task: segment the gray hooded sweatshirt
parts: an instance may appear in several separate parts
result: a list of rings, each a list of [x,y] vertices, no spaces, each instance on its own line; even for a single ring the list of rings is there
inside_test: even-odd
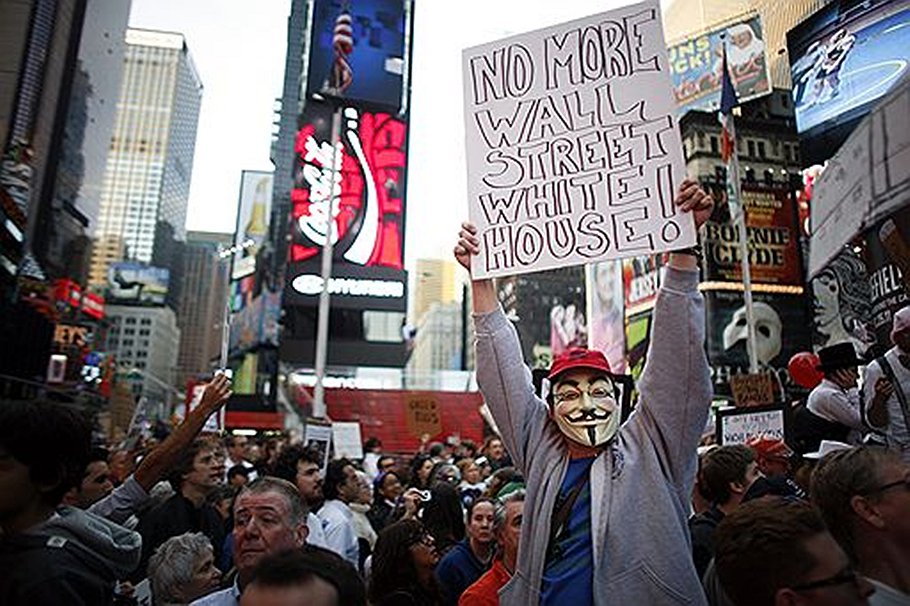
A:
[[[639,383],[640,398],[638,406],[590,468],[594,600],[596,605],[703,605],[707,602],[693,564],[687,523],[690,497],[696,468],[696,446],[707,419],[712,393],[704,345],[704,303],[697,289],[698,273],[667,268],[653,317],[652,334],[646,367]],[[538,605],[550,531],[551,515],[570,459],[564,437],[548,414],[548,405],[534,394],[530,372],[524,364],[516,331],[500,309],[487,314],[475,315],[476,345],[478,383],[501,432],[504,443],[528,483],[516,572],[499,594],[502,605]]]
[[[0,604],[38,606],[55,604],[80,605],[102,605],[112,603],[115,580],[126,578],[138,564],[141,552],[141,539],[139,535],[105,519],[72,507],[62,507],[46,522],[26,532],[4,537],[0,541]]]

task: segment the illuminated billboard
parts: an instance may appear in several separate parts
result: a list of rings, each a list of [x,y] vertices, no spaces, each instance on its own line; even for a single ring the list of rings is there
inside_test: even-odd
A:
[[[134,262],[113,263],[108,269],[108,285],[106,299],[107,304],[117,304],[159,306],[164,306],[168,292],[169,276],[169,270],[165,268],[154,267]]]
[[[345,107],[340,146],[336,155],[331,148],[331,110],[326,104],[309,103],[301,118],[302,125],[295,142],[296,164],[292,194],[292,241],[290,256],[292,262],[306,261],[318,256],[326,239],[329,215],[334,222],[331,232],[336,262],[368,267],[403,268],[404,213],[407,149],[407,124],[386,113],[374,113],[351,107]],[[341,179],[332,195],[333,162],[341,168]]]
[[[809,144],[808,161],[813,162],[825,159],[833,154],[855,125],[893,85],[907,73],[910,62],[910,0],[878,0],[859,4],[842,0],[830,3],[788,32],[787,37],[793,85],[792,91],[798,131],[808,138],[818,138],[815,151]]]
[[[771,92],[763,31],[760,18],[756,16],[749,16],[738,22],[704,32],[668,47],[669,63],[679,116],[691,109],[713,111],[719,109],[721,90],[721,55],[724,38],[727,42],[728,64],[739,101],[743,102]]]
[[[752,283],[799,286],[803,285],[803,274],[796,202],[787,187],[774,187],[752,184],[744,184],[742,194],[743,205],[747,211],[746,219],[751,277]],[[742,283],[742,262],[737,228],[729,222],[708,221],[703,230],[704,267],[704,280],[711,281]]]
[[[233,256],[231,280],[238,280],[255,272],[256,268],[256,255],[268,235],[273,185],[273,172],[267,172],[242,170],[236,227],[234,237],[234,244],[240,251]]]
[[[393,111],[406,110],[407,101],[408,59],[407,43],[410,38],[412,0],[358,0],[354,2],[339,0],[315,0],[312,5],[312,27],[309,39],[309,59],[307,85],[307,99],[311,98],[313,94],[328,91],[332,85],[330,81],[336,68],[336,54],[333,45],[337,21],[345,6],[349,12],[352,43],[350,52],[343,57],[352,82],[342,93],[346,99],[380,105]]]

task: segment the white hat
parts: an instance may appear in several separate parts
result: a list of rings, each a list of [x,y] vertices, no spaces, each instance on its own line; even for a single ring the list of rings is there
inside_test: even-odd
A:
[[[896,334],[905,330],[910,329],[910,306],[905,306],[894,314],[893,319],[893,325],[891,333],[891,340],[894,342]]]
[[[818,451],[803,454],[803,458],[817,460],[833,452],[852,448],[851,445],[842,442],[830,440],[821,440]]]

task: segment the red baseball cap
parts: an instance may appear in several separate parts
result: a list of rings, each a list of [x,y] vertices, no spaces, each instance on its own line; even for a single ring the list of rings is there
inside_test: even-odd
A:
[[[768,457],[788,457],[792,456],[793,452],[783,440],[767,436],[762,435],[753,437],[747,441],[747,446],[753,449],[757,455]]]
[[[579,368],[585,368],[595,370],[599,370],[609,374],[611,373],[611,369],[607,360],[602,352],[581,347],[574,347],[568,349],[556,357],[552,363],[548,375],[548,379],[552,381],[554,378],[568,370]]]

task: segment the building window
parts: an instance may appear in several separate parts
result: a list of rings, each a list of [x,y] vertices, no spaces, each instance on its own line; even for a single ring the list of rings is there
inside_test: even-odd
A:
[[[761,141],[760,140],[757,144],[758,150],[758,154],[759,158],[764,159],[766,158],[766,154],[765,143]]]
[[[715,177],[720,183],[726,182],[726,168],[721,165],[715,165]]]
[[[755,145],[754,141],[748,139],[747,144],[747,155],[754,158],[755,156]]]
[[[711,135],[709,141],[710,139],[710,145],[711,153],[715,155],[719,154],[719,141],[717,136]]]
[[[130,317],[129,317],[125,319],[124,323],[128,325],[135,325],[136,323],[136,318]]]
[[[126,328],[125,330],[124,328],[123,334],[128,335],[134,335],[135,333],[135,329],[131,328]]]
[[[750,183],[755,181],[755,173],[754,169],[747,167],[745,170],[745,180]]]

